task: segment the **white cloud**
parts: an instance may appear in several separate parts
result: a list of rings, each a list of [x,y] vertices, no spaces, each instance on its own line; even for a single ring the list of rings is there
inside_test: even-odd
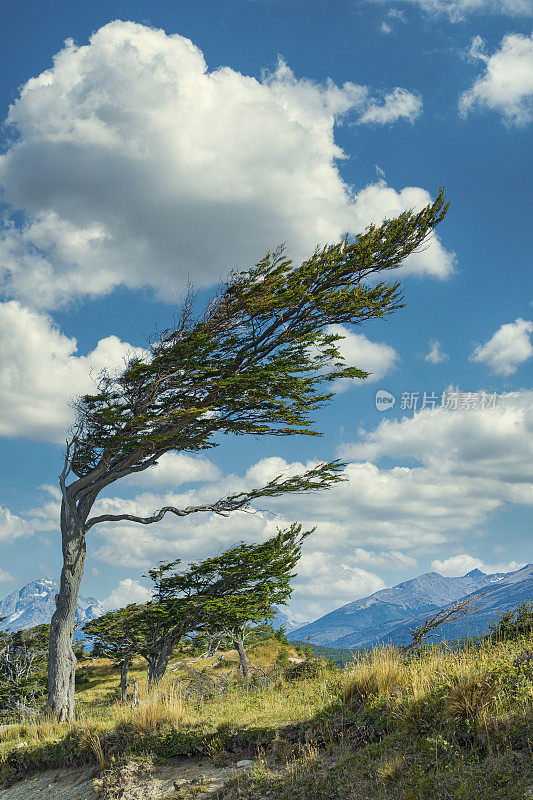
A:
[[[119,581],[118,585],[103,602],[104,607],[109,610],[113,610],[118,608],[122,608],[131,603],[137,603],[141,604],[147,601],[151,598],[151,592],[137,581],[127,578]]]
[[[217,480],[221,477],[219,469],[208,458],[196,457],[183,453],[170,453],[165,454],[158,460],[157,465],[141,473],[134,473],[127,479],[128,483],[149,488],[178,486],[184,483],[193,482],[212,482]]]
[[[331,610],[352,601],[371,594],[385,587],[383,580],[377,575],[356,566],[352,559],[348,558],[345,563],[339,563],[334,554],[317,550],[303,554],[297,568],[298,572],[298,579],[295,583],[291,605],[303,611],[307,610],[307,619],[313,619]]]
[[[485,344],[477,346],[469,360],[487,364],[495,374],[508,375],[514,373],[521,364],[533,356],[533,345],[530,338],[533,331],[533,322],[519,318],[513,323],[503,324]]]
[[[387,124],[396,121],[401,118],[407,119],[412,123],[422,113],[422,101],[420,97],[400,87],[396,87],[393,91],[385,96],[382,103],[372,103],[359,120],[359,124]],[[383,29],[382,25],[383,32],[390,32]]]
[[[73,419],[73,413],[69,403],[72,397],[94,389],[94,381],[105,366],[110,370],[123,368],[128,355],[143,352],[121,341],[115,336],[109,336],[99,341],[95,349],[86,356],[76,356],[77,344],[75,339],[67,337],[59,331],[50,318],[23,307],[16,301],[0,302],[0,436],[21,436],[47,441],[64,442],[67,427]]]
[[[8,572],[0,568],[0,583],[6,583],[13,582],[14,580],[13,576]]]
[[[511,125],[523,126],[533,121],[533,35],[508,34],[501,40],[500,49],[490,56],[484,54],[484,41],[478,36],[473,39],[470,51],[471,56],[484,62],[486,66],[484,74],[476,80],[472,87],[461,95],[459,102],[459,113],[464,117],[473,110],[485,108],[499,112],[505,122]]]
[[[458,22],[465,19],[467,15],[473,13],[502,14],[512,16],[531,16],[533,12],[533,6],[531,0],[402,0],[419,7],[422,11],[434,15],[446,14],[452,22]],[[390,2],[390,0],[373,0],[373,2]]]
[[[16,515],[11,513],[9,509],[0,505],[0,542],[4,543],[8,543],[20,537],[32,534],[32,527],[27,521]]]
[[[415,558],[400,551],[393,550],[389,552],[383,551],[378,553],[361,548],[354,548],[353,557],[356,564],[363,564],[375,568],[384,568],[393,570],[398,569],[412,568],[416,566],[417,562]]]
[[[388,34],[392,33],[394,29],[394,25],[399,22],[400,23],[405,23],[405,12],[396,8],[392,8],[387,11],[386,18],[381,24],[380,29],[383,33]]]
[[[475,569],[479,569],[486,574],[505,573],[515,571],[526,565],[525,562],[520,562],[512,561],[506,564],[490,565],[486,564],[480,559],[467,554],[459,554],[443,560],[434,560],[431,565],[433,570],[446,577],[452,577],[463,576],[467,573]]]
[[[341,451],[342,457],[375,460],[385,456],[397,459],[414,458],[431,472],[435,479],[444,483],[449,479],[462,486],[466,492],[475,491],[474,505],[482,496],[500,503],[506,500],[528,503],[533,502],[531,487],[533,480],[533,391],[522,391],[498,395],[493,408],[469,408],[447,409],[442,406],[432,409],[425,409],[410,417],[405,417],[400,420],[384,420],[372,431],[366,434],[361,442],[345,445]],[[468,489],[466,479],[479,482]]]
[[[296,78],[283,61],[260,81],[225,66],[209,73],[201,51],[186,38],[130,22],[115,21],[95,32],[86,46],[76,47],[71,40],[55,57],[53,67],[27,82],[10,110],[8,120],[13,130],[12,144],[0,158],[0,181],[4,201],[26,221],[18,227],[6,216],[0,243],[0,263],[4,292],[27,303],[50,309],[73,297],[101,295],[121,283],[129,287],[152,286],[166,299],[183,288],[189,277],[196,286],[213,285],[228,268],[256,262],[266,250],[285,240],[296,260],[308,256],[316,244],[338,240],[346,231],[357,232],[386,215],[429,202],[428,192],[412,187],[397,192],[382,182],[356,193],[341,179],[336,162],[345,156],[334,140],[334,128],[348,112],[360,118],[368,112],[375,122],[388,122],[397,115],[413,116],[417,101],[403,89],[396,89],[378,109],[369,88],[346,82],[341,88],[329,81],[322,85]],[[410,272],[443,277],[450,273],[453,259],[436,239],[427,251],[410,260]]]
[[[343,325],[329,325],[326,332],[345,337],[337,342],[337,346],[347,366],[356,366],[370,373],[365,382],[374,382],[380,380],[393,369],[399,358],[398,354],[393,347],[385,343],[371,342],[365,335],[354,333]],[[334,391],[342,391],[351,387],[359,385],[359,381],[348,379],[340,379],[333,384]]]
[[[430,340],[430,348],[428,352],[424,357],[424,360],[430,363],[435,364],[440,363],[446,360],[449,360],[449,355],[445,353],[441,350],[441,343],[437,340]]]

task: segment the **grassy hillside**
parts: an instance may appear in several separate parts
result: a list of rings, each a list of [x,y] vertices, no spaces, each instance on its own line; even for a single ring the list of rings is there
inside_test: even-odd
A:
[[[362,654],[342,672],[314,661],[301,665],[282,665],[296,651],[271,640],[255,647],[250,659],[257,668],[251,687],[235,681],[236,653],[225,653],[220,664],[214,659],[193,664],[193,686],[225,684],[221,692],[198,690],[187,694],[192,674],[186,663],[174,663],[160,690],[149,693],[141,682],[141,705],[136,710],[117,704],[118,671],[105,661],[83,664],[79,671],[79,720],[71,726],[42,721],[0,731],[1,772],[12,779],[49,765],[98,763],[106,776],[127,756],[149,763],[194,753],[205,753],[217,764],[231,764],[242,758],[255,758],[255,768],[247,775],[240,774],[212,797],[222,800],[435,800],[520,800],[533,796],[533,637],[529,635],[504,643],[477,642],[453,652],[433,647],[407,661],[397,650],[381,648]],[[202,797],[202,786],[183,788],[167,798]],[[140,682],[145,680],[139,661],[134,671]]]

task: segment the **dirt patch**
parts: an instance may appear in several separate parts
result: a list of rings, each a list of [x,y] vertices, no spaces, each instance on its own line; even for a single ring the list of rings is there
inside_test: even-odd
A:
[[[17,783],[6,789],[0,789],[0,800],[95,800],[99,796],[93,787],[93,782],[98,773],[96,768],[63,769],[57,769],[44,772]]]
[[[204,792],[215,791],[238,773],[245,771],[232,766],[223,768],[215,767],[208,758],[195,758],[175,760],[164,765],[151,766],[133,761],[100,774],[97,768],[78,768],[50,770],[14,784],[8,788],[0,790],[0,800],[98,800],[109,797],[120,798],[124,800],[154,800],[165,797],[183,786],[201,786]]]

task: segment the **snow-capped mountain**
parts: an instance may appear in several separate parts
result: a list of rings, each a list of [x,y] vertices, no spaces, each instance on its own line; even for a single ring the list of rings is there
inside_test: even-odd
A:
[[[506,586],[514,575],[519,582],[526,581],[525,588],[533,597],[533,583],[526,567],[513,573],[488,575],[476,569],[460,577],[447,578],[435,572],[429,572],[391,588],[378,591],[372,595],[348,604],[303,627],[290,631],[289,639],[303,641],[310,637],[310,641],[316,644],[341,648],[366,647],[394,639],[396,644],[400,638],[409,639],[408,627],[413,627],[412,622],[426,618],[440,609],[466,596],[493,587]],[[512,580],[509,586],[509,604],[505,606],[505,589],[499,598],[502,611],[512,607],[511,595],[515,595],[516,591],[511,591]]]
[[[491,623],[497,622],[499,615],[516,608],[519,603],[533,600],[533,563],[514,572],[506,574],[500,581],[488,585],[472,594],[473,605],[476,609],[464,617],[443,626],[439,633],[446,639],[450,641],[454,639],[479,635],[488,633],[489,627]],[[423,615],[418,618],[411,618],[407,624],[403,623],[394,627],[387,635],[387,642],[394,645],[404,643],[410,639],[410,629],[423,623],[427,617]]]
[[[297,622],[285,611],[278,608],[275,616],[272,621],[272,625],[276,628],[283,627],[286,632],[291,632],[296,629],[301,628],[304,623],[301,621]]]
[[[0,603],[0,616],[5,618],[0,624],[0,629],[13,631],[30,628],[37,625],[49,623],[55,608],[55,596],[59,589],[59,584],[53,580],[43,578],[32,582],[7,596]],[[81,625],[105,613],[103,606],[94,598],[79,597],[76,615],[77,624]]]

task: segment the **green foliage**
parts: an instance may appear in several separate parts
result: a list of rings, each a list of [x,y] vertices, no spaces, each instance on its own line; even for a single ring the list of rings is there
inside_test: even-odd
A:
[[[294,568],[300,556],[303,541],[312,531],[303,532],[301,525],[294,524],[265,542],[257,544],[240,543],[218,556],[191,563],[185,570],[177,570],[180,560],[160,564],[146,573],[153,582],[153,601],[143,605],[132,604],[123,609],[111,612],[86,624],[83,629],[93,642],[93,655],[110,657],[118,664],[137,655],[143,656],[149,663],[158,657],[164,645],[170,641],[173,649],[184,636],[194,634],[205,637],[194,643],[201,645],[207,642],[207,635],[218,634],[230,637],[248,631],[252,642],[273,632],[271,626],[262,623],[275,615],[275,607],[287,599],[291,591],[290,583]]]
[[[155,583],[155,600],[166,620],[187,632],[194,630],[210,634],[220,633],[230,636],[246,627],[252,630],[274,616],[275,606],[286,601],[291,592],[290,581],[294,575],[293,570],[300,556],[302,544],[311,531],[303,532],[301,525],[294,524],[285,530],[279,530],[276,536],[260,544],[239,543],[220,555],[189,564],[186,570],[176,570],[180,560],[161,565],[147,573]],[[262,627],[254,636],[265,636],[269,631]]]
[[[83,628],[84,633],[89,637],[92,643],[92,655],[96,657],[106,657],[111,659],[118,665],[140,653],[141,641],[137,625],[139,619],[141,615],[140,607],[132,603],[125,608],[110,612],[85,624]]]
[[[503,640],[514,639],[520,636],[525,636],[533,634],[533,602],[526,601],[519,604],[516,609],[507,612],[501,615],[497,623],[491,626],[491,638],[498,640]]]
[[[194,319],[191,302],[186,303],[177,325],[154,342],[148,358],[135,357],[120,376],[104,375],[98,393],[83,397],[77,410],[82,432],[72,457],[72,470],[80,478],[100,466],[105,453],[112,459],[108,467],[127,464],[130,471],[153,462],[153,457],[172,449],[194,451],[214,446],[214,433],[269,435],[315,434],[309,415],[331,398],[331,393],[321,391],[321,384],[341,377],[361,380],[368,373],[344,364],[337,346],[340,336],[325,332],[328,324],[357,324],[373,318],[382,318],[402,307],[398,282],[364,284],[374,274],[397,269],[405,258],[422,244],[447,212],[442,189],[435,202],[418,213],[406,212],[350,239],[319,249],[301,265],[294,265],[281,248],[269,253],[252,268],[232,274],[222,290],[203,314]]]

